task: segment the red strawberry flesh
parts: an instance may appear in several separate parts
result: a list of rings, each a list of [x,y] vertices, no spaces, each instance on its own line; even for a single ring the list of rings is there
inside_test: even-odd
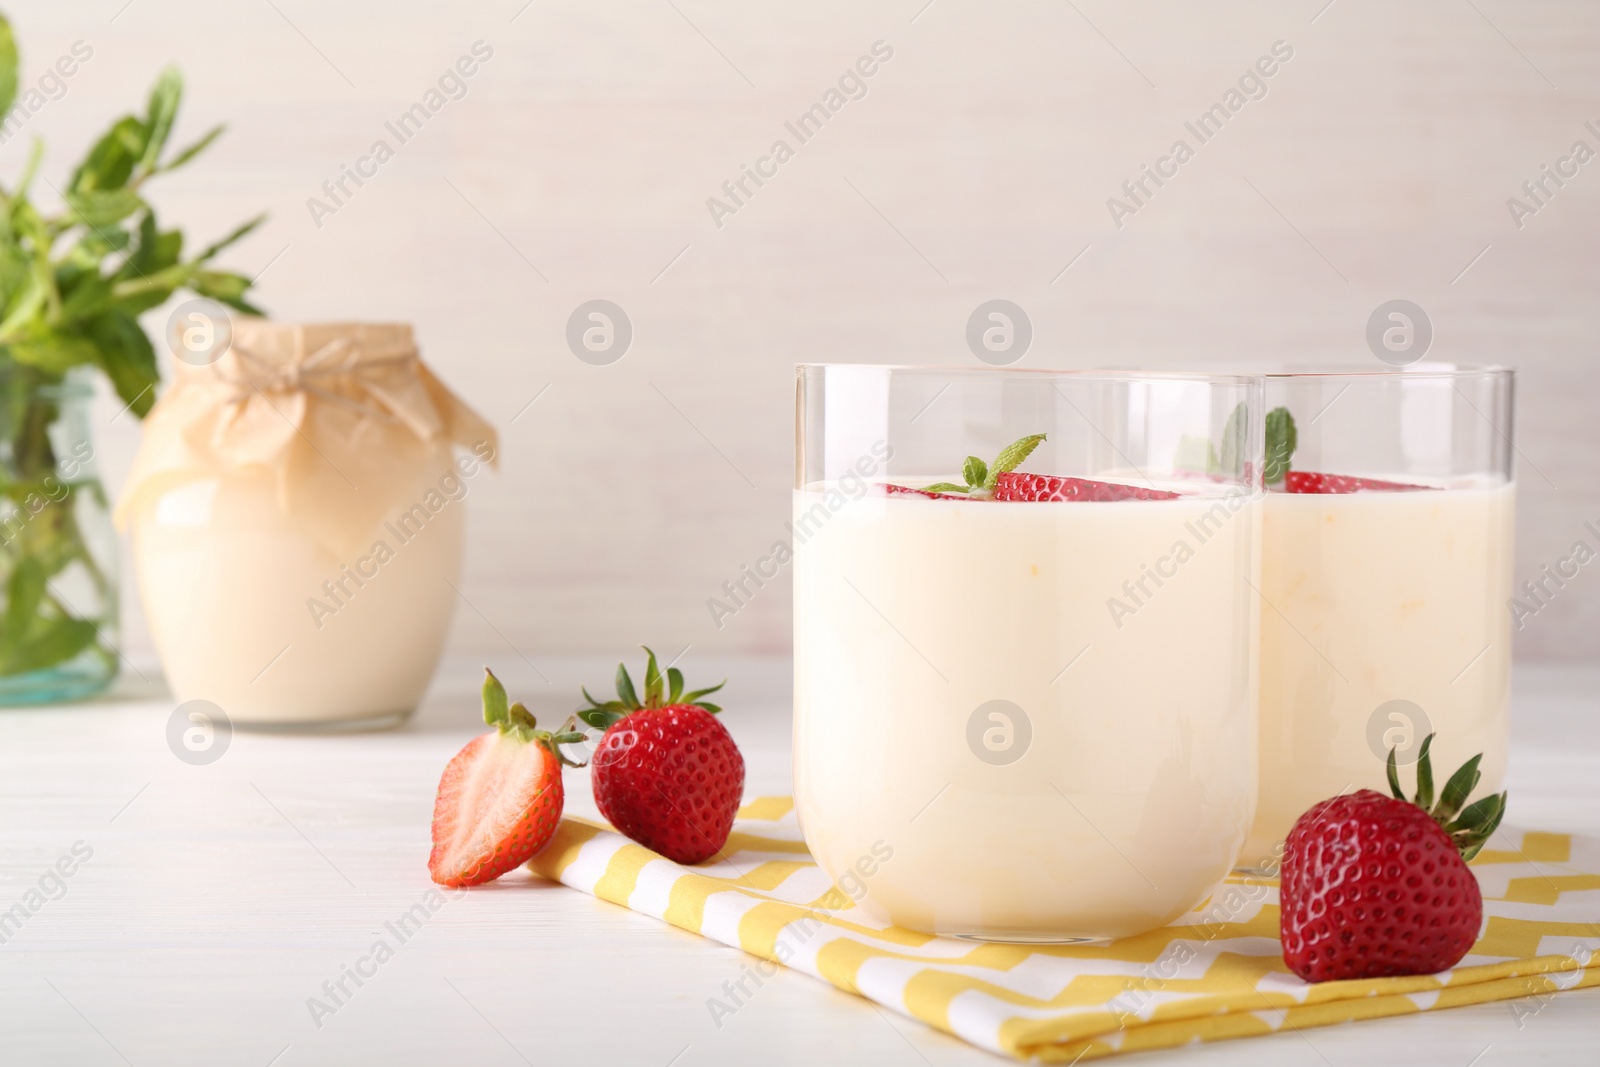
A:
[[[1368,790],[1320,802],[1301,816],[1288,836],[1283,865],[1280,920],[1284,960],[1292,971],[1311,982],[1384,976],[1433,973],[1453,967],[1474,944],[1483,918],[1479,885],[1448,834],[1424,808]]]
[[[930,491],[929,490],[886,483],[882,487],[886,494],[908,494],[921,496],[932,499],[971,499],[965,495]]]
[[[602,815],[627,837],[675,862],[694,865],[719,854],[726,842],[744,790],[744,760],[728,731],[711,713],[696,705],[679,704],[635,710],[608,728],[592,759],[595,801]]]
[[[1077,501],[1094,502],[1136,500],[1166,500],[1180,498],[1180,493],[1110,482],[1070,477],[1008,472],[998,475],[993,498],[998,501]]]
[[[558,759],[540,743],[492,731],[473,739],[450,761],[440,781],[433,820],[433,847],[428,866],[435,882],[449,886],[472,886],[493,880],[525,863],[551,839],[560,817],[565,797]]]
[[[1434,487],[1369,478],[1307,471],[1291,470],[1284,473],[1283,488],[1285,492],[1295,494],[1347,494],[1365,491],[1417,491],[1429,489]]]

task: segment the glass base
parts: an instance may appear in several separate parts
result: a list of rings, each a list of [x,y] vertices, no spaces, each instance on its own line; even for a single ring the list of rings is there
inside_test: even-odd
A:
[[[1279,867],[1262,865],[1252,866],[1241,863],[1232,869],[1231,874],[1240,877],[1263,879],[1273,879],[1279,877],[1281,872]]]
[[[117,671],[101,657],[94,656],[43,669],[0,678],[0,707],[19,707],[66,703],[87,699],[104,691],[115,677]]]
[[[1102,936],[1060,935],[1034,932],[995,932],[985,931],[980,933],[970,932],[944,932],[939,935],[987,943],[1009,943],[1039,945],[1057,945],[1102,944],[1110,942],[1113,938]]]
[[[234,719],[232,725],[242,731],[273,734],[336,734],[373,732],[396,728],[409,720],[416,709],[406,709],[398,712],[388,712],[352,719],[293,721],[255,721]]]
[[[1284,842],[1278,842],[1266,850],[1264,855],[1257,849],[1246,849],[1244,854],[1237,859],[1232,873],[1237,876],[1265,879],[1276,878],[1280,875],[1284,852]],[[1258,853],[1253,859],[1248,854],[1253,851]]]

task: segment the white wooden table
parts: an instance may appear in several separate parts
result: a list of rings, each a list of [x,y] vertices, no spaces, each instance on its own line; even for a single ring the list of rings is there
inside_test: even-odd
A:
[[[593,1064],[689,1067],[717,1063],[997,1064],[1003,1061],[797,973],[782,971],[719,1029],[705,1005],[750,957],[521,872],[444,904],[359,986],[319,1027],[306,1003],[358,961],[431,888],[426,869],[433,790],[444,762],[476,730],[477,663],[447,663],[417,718],[403,729],[380,734],[306,737],[235,732],[223,757],[204,767],[179,761],[165,741],[171,699],[129,671],[108,700],[79,706],[0,712],[0,912],[45,882],[39,907],[0,946],[0,1064],[289,1067],[312,1064]],[[1505,1003],[1138,1056],[1134,1064],[1361,1064],[1399,1062],[1481,1067],[1537,1062],[1593,1064],[1600,1044],[1600,990],[1559,995],[1522,1021]],[[1518,824],[1600,835],[1600,670],[1523,665],[1518,668],[1511,815]],[[788,664],[782,661],[692,662],[694,678],[730,675],[727,721],[747,755],[750,795],[788,792]],[[511,654],[494,662],[512,690],[551,726],[567,715],[580,682],[605,685],[614,661],[539,662],[548,684]],[[568,772],[569,811],[593,813],[586,777]],[[58,883],[48,873],[76,844],[93,854]]]

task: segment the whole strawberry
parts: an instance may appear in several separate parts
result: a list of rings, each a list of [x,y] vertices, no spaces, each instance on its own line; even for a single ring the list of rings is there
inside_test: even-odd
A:
[[[1281,874],[1280,931],[1284,959],[1289,968],[1308,982],[1433,973],[1453,967],[1473,945],[1482,923],[1482,897],[1475,876],[1467,866],[1499,824],[1506,806],[1506,793],[1490,795],[1462,809],[1478,783],[1481,755],[1473,757],[1448,780],[1435,805],[1429,751],[1433,735],[1427,736],[1418,755],[1416,801],[1407,801],[1400,787],[1394,750],[1388,758],[1388,777],[1393,798],[1368,789],[1322,801],[1301,815],[1288,835]]]
[[[525,863],[548,843],[558,824],[564,804],[561,764],[577,766],[560,754],[559,744],[582,742],[582,733],[551,733],[538,729],[534,718],[521,703],[508,706],[506,690],[487,668],[482,693],[485,722],[497,729],[472,739],[448,764],[440,780],[433,819],[429,869],[434,881],[447,886],[472,886],[490,881]]]
[[[595,801],[602,815],[624,836],[676,862],[693,865],[718,854],[726,843],[744,788],[744,761],[730,734],[714,716],[722,709],[701,699],[721,688],[722,684],[684,694],[683,674],[671,666],[663,677],[649,648],[642,704],[624,664],[619,666],[616,677],[618,699],[601,703],[583,690],[590,706],[577,713],[590,726],[606,730],[590,762]]]

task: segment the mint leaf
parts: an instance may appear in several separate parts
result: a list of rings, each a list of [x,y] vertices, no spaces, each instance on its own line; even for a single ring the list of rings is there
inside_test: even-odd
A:
[[[988,473],[987,466],[984,461],[975,456],[967,457],[963,466],[963,475],[968,486],[972,488],[980,487],[985,485]]]
[[[1269,485],[1280,483],[1290,467],[1290,460],[1297,446],[1297,432],[1294,420],[1287,407],[1278,407],[1269,412],[1265,420],[1265,458],[1263,474],[1264,482]]]
[[[24,557],[16,565],[6,585],[6,601],[3,622],[0,626],[0,660],[10,661],[26,639],[45,592],[47,577],[41,564],[34,557]]]
[[[926,492],[957,493],[966,493],[970,491],[972,487],[968,485],[945,482],[939,482],[921,488]]]
[[[1173,464],[1174,469],[1204,474],[1213,472],[1218,464],[1215,447],[1211,442],[1203,437],[1194,435],[1185,435],[1180,438],[1174,457]]]
[[[59,617],[46,621],[41,618],[42,629],[24,643],[4,666],[3,674],[13,674],[42,669],[72,659],[93,643],[98,631],[96,623],[90,620],[65,617]]]
[[[159,172],[168,172],[178,169],[196,157],[225,132],[225,125],[217,125],[210,130],[197,141],[178,152],[171,160],[159,168]]]
[[[1047,439],[1047,434],[1034,434],[1019,439],[1002,450],[990,468],[983,483],[984,488],[993,489],[999,474],[1010,472],[1020,465],[1036,449],[1039,444]]]
[[[10,21],[0,14],[0,115],[8,115],[15,100],[18,78],[19,57]]]
[[[1247,421],[1247,405],[1241,401],[1231,413],[1224,426],[1217,465],[1218,469],[1211,472],[1229,477],[1236,477],[1243,472],[1243,455],[1246,443],[1248,430]]]
[[[145,122],[148,133],[144,151],[138,167],[148,173],[154,169],[169,136],[181,102],[183,87],[182,75],[175,66],[168,66],[160,74],[150,94]]]

